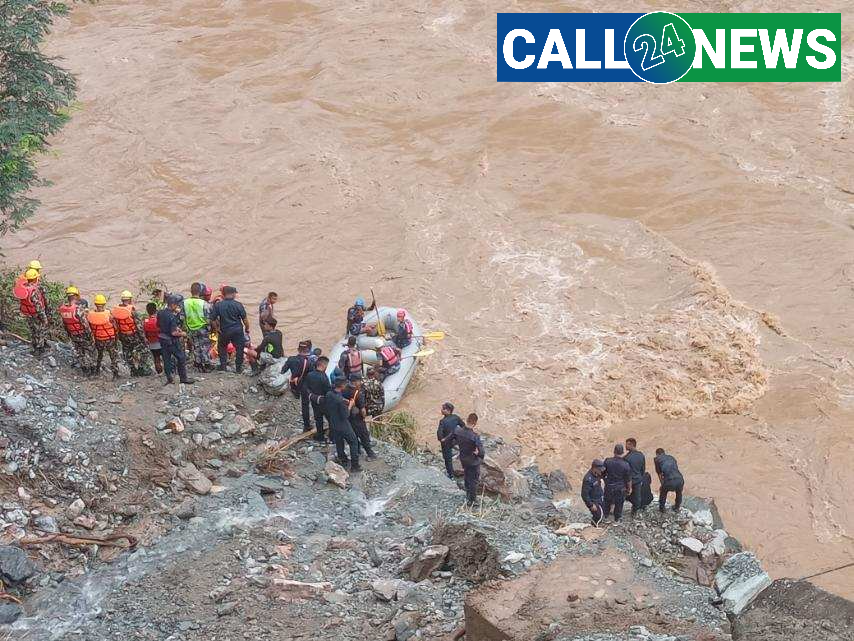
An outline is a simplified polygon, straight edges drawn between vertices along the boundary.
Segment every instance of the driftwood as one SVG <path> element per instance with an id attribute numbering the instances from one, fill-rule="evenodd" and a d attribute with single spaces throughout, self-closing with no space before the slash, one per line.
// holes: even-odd
<path id="1" fill-rule="evenodd" d="M 81 546 L 96 545 L 108 547 L 133 548 L 137 546 L 138 542 L 137 538 L 131 535 L 125 534 L 116 534 L 102 538 L 68 535 L 59 533 L 37 537 L 20 539 L 19 544 L 23 547 L 34 545 L 40 545 L 50 543 L 59 543 L 72 546 Z M 118 542 L 122 540 L 128 541 L 126 546 Z"/>

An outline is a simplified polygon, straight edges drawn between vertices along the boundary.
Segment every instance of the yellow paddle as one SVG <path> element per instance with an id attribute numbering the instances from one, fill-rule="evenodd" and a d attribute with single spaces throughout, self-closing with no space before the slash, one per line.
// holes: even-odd
<path id="1" fill-rule="evenodd" d="M 422 358 L 427 357 L 435 353 L 435 350 L 431 348 L 427 348 L 421 350 L 410 356 L 405 358 Z"/>
<path id="2" fill-rule="evenodd" d="M 386 329 L 377 305 L 374 293 L 372 287 L 370 291 L 371 291 L 373 306 L 378 318 L 377 329 L 378 336 L 385 337 Z"/>
<path id="3" fill-rule="evenodd" d="M 420 336 L 416 336 L 416 338 L 423 338 L 427 340 L 440 341 L 445 338 L 445 332 L 441 331 L 431 331 L 433 332 L 428 332 Z"/>

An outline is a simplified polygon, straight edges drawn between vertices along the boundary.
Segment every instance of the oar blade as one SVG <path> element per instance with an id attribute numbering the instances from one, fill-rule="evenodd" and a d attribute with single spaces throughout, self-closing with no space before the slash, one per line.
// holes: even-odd
<path id="1" fill-rule="evenodd" d="M 433 332 L 428 332 L 423 335 L 423 338 L 427 340 L 438 341 L 442 341 L 445 337 L 445 332 L 441 331 L 431 331 Z"/>
<path id="2" fill-rule="evenodd" d="M 427 357 L 435 353 L 435 350 L 431 348 L 427 348 L 419 351 L 412 355 L 415 358 L 422 358 Z"/>

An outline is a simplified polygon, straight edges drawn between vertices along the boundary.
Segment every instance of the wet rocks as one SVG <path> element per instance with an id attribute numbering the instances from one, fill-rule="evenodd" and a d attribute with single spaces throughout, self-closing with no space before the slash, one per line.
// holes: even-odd
<path id="1" fill-rule="evenodd" d="M 35 563 L 31 562 L 22 548 L 14 546 L 0 546 L 0 577 L 3 581 L 14 584 L 21 583 L 36 574 L 37 570 Z"/>
<path id="2" fill-rule="evenodd" d="M 329 482 L 334 484 L 342 489 L 346 489 L 349 473 L 344 468 L 333 461 L 327 461 L 325 465 L 324 470 Z"/>
<path id="3" fill-rule="evenodd" d="M 714 586 L 722 601 L 722 607 L 727 614 L 738 615 L 766 588 L 772 583 L 768 574 L 764 571 L 755 555 L 749 552 L 743 552 L 732 556 L 723 563 L 715 576 Z"/>
<path id="4" fill-rule="evenodd" d="M 444 545 L 433 545 L 426 548 L 412 563 L 409 568 L 409 574 L 411 579 L 416 582 L 422 581 L 430 576 L 435 571 L 439 570 L 444 564 L 450 551 L 448 547 Z"/>
<path id="5" fill-rule="evenodd" d="M 211 481 L 198 470 L 194 464 L 188 462 L 178 469 L 177 476 L 189 489 L 198 494 L 203 495 L 210 493 L 212 486 Z"/>

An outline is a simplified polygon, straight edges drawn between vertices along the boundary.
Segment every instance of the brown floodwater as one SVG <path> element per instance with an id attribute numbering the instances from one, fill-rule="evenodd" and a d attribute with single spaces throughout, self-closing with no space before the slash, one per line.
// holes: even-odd
<path id="1" fill-rule="evenodd" d="M 730 530 L 758 553 L 774 576 L 802 576 L 854 560 L 854 515 L 848 495 L 854 487 L 854 177 L 852 45 L 845 41 L 842 84 L 498 84 L 495 80 L 495 13 L 504 10 L 622 10 L 622 2 L 550 2 L 194 0 L 106 1 L 80 8 L 57 31 L 49 45 L 80 78 L 80 107 L 42 166 L 54 185 L 41 191 L 42 209 L 25 230 L 3 241 L 5 255 L 20 262 L 39 256 L 49 276 L 113 295 L 153 275 L 184 291 L 193 280 L 236 283 L 244 301 L 255 304 L 269 288 L 280 292 L 278 315 L 289 349 L 306 336 L 325 346 L 342 332 L 345 307 L 373 287 L 380 303 L 406 306 L 427 328 L 446 330 L 449 336 L 421 369 L 406 400 L 429 442 L 441 401 L 452 399 L 462 411 L 478 410 L 485 430 L 518 440 L 547 468 L 560 465 L 577 482 L 587 461 L 631 434 L 648 454 L 661 445 L 680 459 L 691 493 L 715 497 Z M 854 28 L 848 2 L 675 2 L 668 10 L 747 11 L 843 11 L 843 31 Z M 854 568 L 817 578 L 818 585 L 854 598 Z"/>

